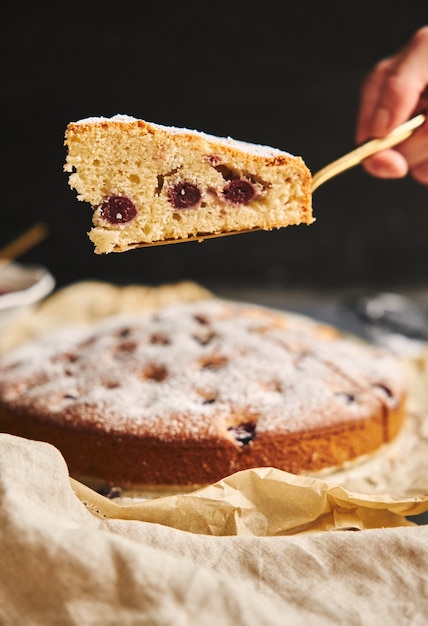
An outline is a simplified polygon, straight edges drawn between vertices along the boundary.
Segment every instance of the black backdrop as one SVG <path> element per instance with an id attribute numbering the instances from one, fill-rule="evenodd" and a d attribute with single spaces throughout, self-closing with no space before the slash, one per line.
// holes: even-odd
<path id="1" fill-rule="evenodd" d="M 354 124 L 361 81 L 374 62 L 403 45 L 418 26 L 428 23 L 427 0 L 397 4 L 381 0 L 368 3 L 199 2 L 165 3 L 98 2 L 14 3 L 1 21 L 1 83 L 2 165 L 0 246 L 39 220 L 48 223 L 51 236 L 21 259 L 47 265 L 62 285 L 86 278 L 154 284 L 188 278 L 207 284 L 218 283 L 309 287 L 423 285 L 428 267 L 428 189 L 409 179 L 379 182 L 357 168 L 320 187 L 314 196 L 315 224 L 214 240 L 98 256 L 87 236 L 91 218 L 91 208 L 77 200 L 62 170 L 65 156 L 63 138 L 66 123 L 83 117 L 124 113 L 160 123 L 187 127 L 277 147 L 302 156 L 313 172 L 354 146 Z"/>

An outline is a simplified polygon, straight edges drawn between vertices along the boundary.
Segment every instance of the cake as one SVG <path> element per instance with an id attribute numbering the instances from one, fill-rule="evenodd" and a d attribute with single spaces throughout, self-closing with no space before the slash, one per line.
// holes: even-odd
<path id="1" fill-rule="evenodd" d="M 308 318 L 256 305 L 212 297 L 202 301 L 173 303 L 156 311 L 111 316 L 87 327 L 62 327 L 26 343 L 3 356 L 0 366 L 0 430 L 14 435 L 50 442 L 62 452 L 72 476 L 83 482 L 129 488 L 140 486 L 195 486 L 213 482 L 240 470 L 256 467 L 275 467 L 298 475 L 340 466 L 374 451 L 393 440 L 401 428 L 406 412 L 406 378 L 399 360 L 384 349 L 341 335 L 335 328 Z"/>
<path id="2" fill-rule="evenodd" d="M 211 135 L 199 131 L 160 125 L 123 115 L 117 115 L 111 118 L 93 117 L 68 124 L 65 135 L 66 156 L 65 171 L 70 173 L 69 184 L 77 193 L 78 199 L 90 204 L 93 210 L 93 226 L 89 234 L 97 253 L 121 252 L 141 246 L 182 240 L 203 239 L 208 236 L 261 229 L 265 230 L 313 222 L 311 203 L 311 174 L 302 159 L 275 148 Z"/>

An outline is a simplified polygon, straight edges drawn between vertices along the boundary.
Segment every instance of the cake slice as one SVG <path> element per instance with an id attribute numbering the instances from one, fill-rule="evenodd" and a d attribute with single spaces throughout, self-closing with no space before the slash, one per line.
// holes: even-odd
<path id="1" fill-rule="evenodd" d="M 290 225 L 313 223 L 311 203 L 311 174 L 302 159 L 275 148 L 209 135 L 198 131 L 159 125 L 124 115 L 117 115 L 111 118 L 89 118 L 68 124 L 65 135 L 67 154 L 64 170 L 70 173 L 68 184 L 77 191 L 78 199 L 89 203 L 93 209 L 93 227 L 89 234 L 97 253 L 121 252 L 144 245 L 193 238 L 201 239 L 219 234 L 257 229 L 269 230 Z"/>

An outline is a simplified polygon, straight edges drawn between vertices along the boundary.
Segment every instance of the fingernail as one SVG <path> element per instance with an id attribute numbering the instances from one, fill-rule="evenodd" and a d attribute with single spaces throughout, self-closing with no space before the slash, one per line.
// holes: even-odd
<path id="1" fill-rule="evenodd" d="M 373 136 L 382 136 L 386 134 L 389 130 L 389 126 L 390 116 L 389 110 L 385 108 L 379 108 L 376 113 L 373 120 L 372 125 Z"/>

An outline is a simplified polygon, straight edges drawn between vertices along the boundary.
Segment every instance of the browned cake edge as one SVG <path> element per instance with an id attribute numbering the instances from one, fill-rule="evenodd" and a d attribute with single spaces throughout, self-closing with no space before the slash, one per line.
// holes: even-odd
<path id="1" fill-rule="evenodd" d="M 230 440 L 220 439 L 208 442 L 200 441 L 195 445 L 185 441 L 161 442 L 122 433 L 104 432 L 96 428 L 68 427 L 49 420 L 34 421 L 34 416 L 24 413 L 16 414 L 0 403 L 0 430 L 24 437 L 48 442 L 60 449 L 67 463 L 71 476 L 83 482 L 94 481 L 125 488 L 140 485 L 200 485 L 215 482 L 235 472 L 256 467 L 272 467 L 296 474 L 308 473 L 342 465 L 359 457 L 373 452 L 394 439 L 401 429 L 406 415 L 406 398 L 403 394 L 394 409 L 378 400 L 378 409 L 372 417 L 316 430 L 281 435 L 264 432 L 254 439 L 250 446 L 238 447 Z"/>

